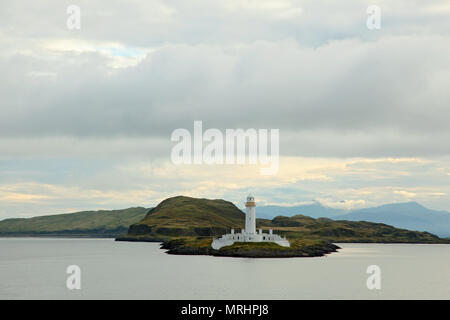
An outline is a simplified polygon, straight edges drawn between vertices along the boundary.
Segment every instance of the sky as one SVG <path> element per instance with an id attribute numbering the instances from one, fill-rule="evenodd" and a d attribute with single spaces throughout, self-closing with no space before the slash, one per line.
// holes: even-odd
<path id="1" fill-rule="evenodd" d="M 43 1 L 1 0 L 0 9 L 0 218 L 25 217 L 93 209 L 115 209 L 136 206 L 152 207 L 169 196 L 182 195 L 230 200 L 241 207 L 250 191 L 260 204 L 294 205 L 318 201 L 325 205 L 349 210 L 395 202 L 416 201 L 432 209 L 450 210 L 450 1 L 391 0 L 387 1 L 263 0 L 68 1 L 52 0 Z M 280 165 L 276 175 L 261 175 L 258 165 L 240 165 L 174 164 L 171 159 L 171 133 L 180 127 L 192 131 L 195 120 L 201 120 L 205 129 L 280 129 Z M 366 24 L 370 4 L 381 9 L 381 29 L 370 30 Z M 71 5 L 80 7 L 80 29 L 69 29 L 67 8 Z"/>

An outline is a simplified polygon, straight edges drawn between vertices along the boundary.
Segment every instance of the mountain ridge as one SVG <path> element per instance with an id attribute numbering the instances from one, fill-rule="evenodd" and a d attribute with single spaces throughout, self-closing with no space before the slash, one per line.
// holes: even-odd
<path id="1" fill-rule="evenodd" d="M 375 207 L 353 210 L 338 217 L 333 217 L 333 219 L 345 219 L 355 221 L 366 221 L 384 223 L 398 227 L 412 230 L 425 231 L 437 234 L 438 235 L 444 237 L 450 236 L 450 212 L 429 209 L 418 203 L 413 201 L 411 202 L 388 204 Z"/>
<path id="2" fill-rule="evenodd" d="M 314 215 L 309 215 L 316 218 L 322 217 L 337 220 L 366 221 L 370 222 L 385 223 L 396 227 L 428 232 L 435 233 L 441 236 L 446 237 L 450 236 L 450 212 L 442 210 L 434 210 L 427 208 L 419 203 L 414 201 L 409 202 L 391 203 L 378 206 L 351 210 L 347 211 L 343 210 L 338 214 L 334 214 L 329 209 L 339 210 L 339 209 L 327 207 L 317 202 L 313 205 L 317 209 L 323 208 L 322 211 L 316 210 Z M 304 206 L 262 206 L 258 207 L 258 212 L 262 211 L 265 218 L 272 219 L 277 215 L 277 212 L 284 212 L 288 216 L 294 215 L 293 212 L 300 214 L 308 215 L 306 210 L 310 205 Z"/>

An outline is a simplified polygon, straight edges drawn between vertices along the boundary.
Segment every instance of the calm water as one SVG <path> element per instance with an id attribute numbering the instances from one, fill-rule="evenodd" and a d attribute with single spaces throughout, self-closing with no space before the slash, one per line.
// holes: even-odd
<path id="1" fill-rule="evenodd" d="M 319 258 L 262 259 L 229 258 L 202 256 L 179 256 L 167 255 L 154 243 L 115 242 L 109 239 L 58 239 L 0 238 L 0 299 L 450 299 L 450 245 L 427 245 L 339 244 L 343 249 L 338 252 Z M 380 266 L 382 271 L 382 289 L 370 291 L 366 286 L 366 267 L 373 264 Z M 80 266 L 82 289 L 69 291 L 66 287 L 66 267 L 74 264 Z"/>

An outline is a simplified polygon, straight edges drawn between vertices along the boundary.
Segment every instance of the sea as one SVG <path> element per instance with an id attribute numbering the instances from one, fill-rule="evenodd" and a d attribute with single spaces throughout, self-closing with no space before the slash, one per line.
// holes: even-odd
<path id="1" fill-rule="evenodd" d="M 0 238 L 0 299 L 244 299 L 450 299 L 450 244 L 380 244 L 336 243 L 342 248 L 337 252 L 322 257 L 306 258 L 242 258 L 199 256 L 169 255 L 156 243 L 134 242 L 117 242 L 111 239 L 27 238 Z"/>

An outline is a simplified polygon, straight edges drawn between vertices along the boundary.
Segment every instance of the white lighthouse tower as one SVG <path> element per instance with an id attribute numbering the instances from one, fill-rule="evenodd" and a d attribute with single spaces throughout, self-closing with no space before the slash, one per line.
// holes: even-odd
<path id="1" fill-rule="evenodd" d="M 255 208 L 256 206 L 255 199 L 252 195 L 248 195 L 247 197 L 247 201 L 245 205 L 246 209 L 245 231 L 248 237 L 253 237 L 256 233 L 256 219 Z"/>
<path id="2" fill-rule="evenodd" d="M 252 195 L 248 195 L 247 200 L 245 204 L 246 209 L 245 218 L 245 228 L 239 233 L 235 233 L 235 229 L 231 229 L 231 233 L 225 234 L 220 237 L 221 238 L 214 239 L 211 245 L 213 249 L 218 250 L 223 247 L 231 245 L 237 242 L 272 242 L 284 247 L 290 247 L 290 244 L 286 237 L 283 238 L 279 235 L 273 233 L 272 229 L 269 230 L 269 233 L 263 233 L 262 229 L 259 229 L 258 234 L 256 231 L 256 217 L 255 208 L 256 206 L 255 199 Z"/>

